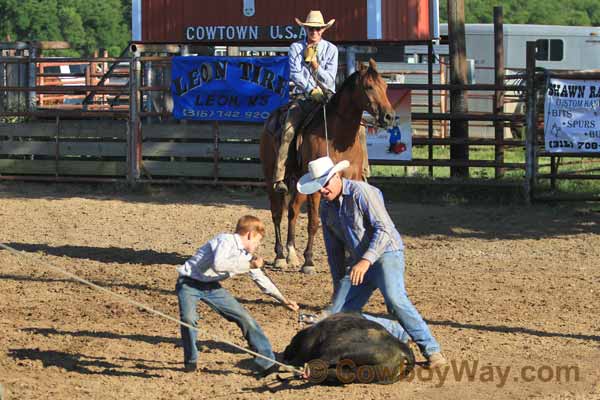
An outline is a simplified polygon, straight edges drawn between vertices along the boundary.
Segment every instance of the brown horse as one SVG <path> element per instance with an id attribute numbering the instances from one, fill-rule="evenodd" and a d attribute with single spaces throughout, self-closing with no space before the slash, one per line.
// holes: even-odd
<path id="1" fill-rule="evenodd" d="M 307 162 L 326 155 L 329 146 L 329 155 L 335 164 L 342 160 L 348 160 L 351 166 L 342 173 L 345 178 L 354 179 L 362 179 L 363 161 L 363 148 L 358 137 L 361 126 L 363 111 L 369 112 L 383 128 L 393 125 L 395 114 L 386 94 L 387 86 L 377 71 L 375 61 L 370 60 L 368 67 L 364 66 L 346 79 L 340 89 L 326 106 L 327 124 L 327 142 L 323 121 L 323 111 L 321 107 L 312 122 L 301 132 L 302 140 L 297 153 L 292 150 L 286 166 L 286 180 L 291 193 L 288 197 L 274 191 L 272 179 L 279 141 L 272 133 L 264 129 L 261 137 L 260 154 L 271 208 L 272 218 L 275 228 L 275 249 L 276 255 L 275 264 L 278 268 L 287 264 L 299 266 L 295 243 L 295 228 L 301 205 L 307 200 L 307 196 L 299 193 L 295 189 L 295 183 L 307 169 Z M 304 255 L 305 261 L 301 271 L 307 273 L 315 272 L 312 249 L 315 235 L 319 226 L 319 215 L 320 193 L 309 195 L 308 212 L 309 219 L 308 228 L 308 242 Z M 285 260 L 281 237 L 281 222 L 284 209 L 289 205 L 288 213 L 287 260 Z M 270 118 L 276 118 L 279 113 L 275 111 Z M 264 127 L 269 125 L 268 120 Z"/>

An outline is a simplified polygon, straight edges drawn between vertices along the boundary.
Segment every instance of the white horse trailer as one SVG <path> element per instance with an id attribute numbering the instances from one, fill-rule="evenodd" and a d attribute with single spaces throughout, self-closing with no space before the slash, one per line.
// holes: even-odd
<path id="1" fill-rule="evenodd" d="M 526 68 L 526 41 L 538 41 L 538 51 L 536 65 L 551 70 L 583 70 L 600 68 L 600 27 L 581 27 L 565 26 L 504 24 L 504 42 L 505 68 L 512 70 L 521 70 Z M 465 32 L 466 36 L 466 50 L 468 59 L 473 59 L 475 64 L 475 82 L 480 83 L 494 83 L 494 24 L 466 24 Z M 440 29 L 442 36 L 448 36 L 447 24 L 441 24 Z"/>
<path id="2" fill-rule="evenodd" d="M 600 68 L 600 27 L 586 27 L 503 24 L 505 66 L 507 75 L 517 74 L 526 68 L 526 42 L 535 40 L 538 44 L 538 49 L 536 65 L 553 71 L 568 70 L 583 70 Z M 472 78 L 471 83 L 494 84 L 494 24 L 466 24 L 465 30 L 467 65 L 472 68 L 469 74 Z M 468 106 L 470 111 L 492 112 L 492 92 L 478 92 L 469 92 Z M 470 123 L 470 135 L 476 137 L 494 137 L 494 130 L 492 124 L 480 123 Z M 405 54 L 409 55 L 409 61 L 421 62 L 427 52 L 427 46 L 406 46 Z M 523 112 L 522 104 L 506 103 L 505 112 Z M 435 55 L 448 56 L 448 45 L 438 45 L 433 47 Z M 447 38 L 448 31 L 447 24 L 440 24 L 440 35 Z M 510 136 L 510 130 L 505 130 L 506 134 Z"/>

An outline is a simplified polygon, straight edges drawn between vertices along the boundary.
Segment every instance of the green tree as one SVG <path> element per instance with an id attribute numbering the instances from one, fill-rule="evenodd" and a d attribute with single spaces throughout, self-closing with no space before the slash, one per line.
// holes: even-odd
<path id="1" fill-rule="evenodd" d="M 72 49 L 66 52 L 66 55 L 77 55 L 81 52 L 77 50 L 84 48 L 86 41 L 86 34 L 81 16 L 77 12 L 76 8 L 67 5 L 59 7 L 59 17 L 63 31 L 63 39 L 70 43 Z"/>
<path id="2" fill-rule="evenodd" d="M 108 50 L 111 55 L 119 55 L 126 46 L 131 36 L 129 26 L 129 21 L 124 21 L 124 10 L 121 0 L 106 0 L 102 1 L 90 0 L 79 0 L 76 3 L 86 31 L 86 44 L 83 46 L 88 54 L 99 48 L 104 48 Z"/>
<path id="3" fill-rule="evenodd" d="M 580 26 L 600 26 L 600 1 L 596 0 L 529 0 L 525 2 L 521 0 L 465 0 L 465 19 L 467 23 L 491 23 L 493 19 L 493 6 L 503 6 L 504 23 L 519 24 L 563 25 Z M 447 21 L 447 0 L 440 0 L 440 16 L 442 21 Z"/>
<path id="4" fill-rule="evenodd" d="M 126 47 L 130 38 L 131 2 L 126 0 L 0 0 L 0 40 L 27 41 L 58 40 L 68 41 L 71 45 L 71 49 L 66 55 L 89 55 L 100 48 L 108 49 L 110 55 L 117 56 Z"/>

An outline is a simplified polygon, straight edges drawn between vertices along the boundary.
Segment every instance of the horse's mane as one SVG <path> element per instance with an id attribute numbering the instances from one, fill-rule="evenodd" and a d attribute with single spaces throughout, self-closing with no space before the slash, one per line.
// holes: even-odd
<path id="1" fill-rule="evenodd" d="M 327 112 L 333 109 L 337 109 L 339 102 L 342 97 L 342 94 L 346 91 L 353 91 L 358 83 L 358 80 L 360 76 L 360 71 L 356 71 L 345 79 L 340 88 L 331 98 L 327 105 Z"/>
<path id="2" fill-rule="evenodd" d="M 334 94 L 330 100 L 327 105 L 327 111 L 329 112 L 334 110 L 339 106 L 339 102 L 342 97 L 343 93 L 347 91 L 354 91 L 358 83 L 361 76 L 361 71 L 357 70 L 344 80 L 339 90 Z M 368 68 L 364 74 L 368 75 L 375 81 L 379 75 L 376 69 Z"/>
<path id="3" fill-rule="evenodd" d="M 376 80 L 379 75 L 375 69 L 369 68 L 364 72 L 357 70 L 345 79 L 340 88 L 332 97 L 327 104 L 326 109 L 327 115 L 336 113 L 340 105 L 340 102 L 345 93 L 350 93 L 354 91 L 359 83 L 361 76 L 367 75 Z M 305 132 L 309 132 L 322 123 L 322 119 L 316 118 L 312 118 L 308 125 L 304 127 Z"/>

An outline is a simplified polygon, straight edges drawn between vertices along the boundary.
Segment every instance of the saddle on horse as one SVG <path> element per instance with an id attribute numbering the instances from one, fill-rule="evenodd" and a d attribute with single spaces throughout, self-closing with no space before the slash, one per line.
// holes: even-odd
<path id="1" fill-rule="evenodd" d="M 293 158 L 295 161 L 297 166 L 299 166 L 301 161 L 299 156 L 300 152 L 299 151 L 302 141 L 304 130 L 315 121 L 318 117 L 322 117 L 322 113 L 318 113 L 322 108 L 322 104 L 313 101 L 301 100 L 298 104 L 302 109 L 302 113 L 306 116 L 295 130 L 295 137 L 293 140 L 294 145 L 290 146 L 290 150 L 288 156 L 288 162 L 291 157 L 289 156 L 293 154 L 297 155 Z M 281 142 L 281 138 L 285 124 L 288 112 L 292 103 L 289 103 L 280 107 L 271 113 L 265 124 L 266 131 L 274 137 L 277 143 Z"/>

